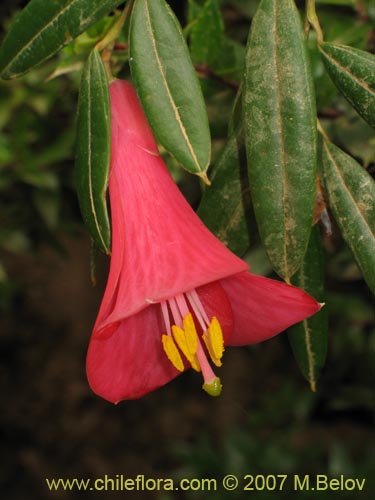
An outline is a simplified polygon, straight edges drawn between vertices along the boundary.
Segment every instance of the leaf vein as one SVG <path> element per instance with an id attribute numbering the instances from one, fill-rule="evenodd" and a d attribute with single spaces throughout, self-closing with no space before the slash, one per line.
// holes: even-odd
<path id="1" fill-rule="evenodd" d="M 98 221 L 93 193 L 92 174 L 92 166 L 91 143 L 92 139 L 91 134 L 91 74 L 91 66 L 88 73 L 87 100 L 87 104 L 88 108 L 87 112 L 88 122 L 88 166 L 89 192 L 90 204 L 96 228 L 100 239 L 104 248 L 107 250 L 107 246 L 104 241 L 103 237 L 101 233 L 100 226 Z"/>
<path id="2" fill-rule="evenodd" d="M 306 350 L 308 361 L 308 375 L 311 389 L 314 393 L 316 389 L 316 381 L 314 373 L 315 369 L 315 356 L 312 348 L 311 339 L 311 334 L 310 329 L 308 325 L 308 321 L 305 319 L 303 322 L 303 327 L 305 334 L 305 340 Z"/>
<path id="3" fill-rule="evenodd" d="M 339 62 L 339 61 L 329 54 L 322 49 L 327 58 L 335 65 L 342 70 L 343 73 L 349 78 L 365 89 L 374 99 L 375 97 L 375 90 L 370 87 L 364 80 L 359 77 L 355 75 L 345 66 Z"/>
<path id="4" fill-rule="evenodd" d="M 285 218 L 286 220 L 286 211 L 285 202 L 287 195 L 287 185 L 285 165 L 286 165 L 286 157 L 282 123 L 281 108 L 281 93 L 280 88 L 279 67 L 277 49 L 277 3 L 275 0 L 274 5 L 273 32 L 273 45 L 274 51 L 273 51 L 275 70 L 276 96 L 277 118 L 279 133 L 279 141 L 281 152 L 282 185 L 283 213 L 283 217 L 284 221 L 283 226 L 283 256 L 286 278 L 290 279 L 287 255 L 287 235 Z"/>
<path id="5" fill-rule="evenodd" d="M 337 173 L 338 177 L 341 182 L 342 186 L 347 193 L 353 205 L 355 210 L 358 214 L 359 218 L 361 219 L 364 224 L 365 228 L 369 233 L 372 238 L 375 238 L 375 234 L 369 225 L 367 220 L 358 206 L 354 197 L 352 193 L 346 184 L 345 180 L 339 167 L 337 162 L 336 162 L 334 157 L 331 153 L 326 142 L 325 142 L 324 146 L 329 157 Z"/>
<path id="6" fill-rule="evenodd" d="M 52 24 L 67 10 L 71 7 L 71 5 L 77 0 L 71 0 L 68 4 L 56 13 L 55 16 L 50 19 L 47 24 L 46 24 L 30 39 L 28 43 L 21 48 L 20 49 L 14 56 L 11 60 L 5 67 L 3 70 L 3 72 L 7 70 L 12 64 L 16 58 L 17 58 L 26 50 L 32 45 L 36 38 L 37 38 Z"/>

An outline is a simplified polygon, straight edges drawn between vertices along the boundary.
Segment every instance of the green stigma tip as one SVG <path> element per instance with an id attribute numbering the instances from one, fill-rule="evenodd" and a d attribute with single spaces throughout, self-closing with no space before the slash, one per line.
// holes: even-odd
<path id="1" fill-rule="evenodd" d="M 222 390 L 222 386 L 221 381 L 219 377 L 215 377 L 212 381 L 203 384 L 202 388 L 211 396 L 216 397 L 220 395 Z"/>

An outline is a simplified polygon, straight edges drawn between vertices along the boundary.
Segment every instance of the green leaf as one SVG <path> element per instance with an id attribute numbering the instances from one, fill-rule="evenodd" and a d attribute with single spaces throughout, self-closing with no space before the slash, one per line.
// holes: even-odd
<path id="1" fill-rule="evenodd" d="M 244 68 L 245 52 L 245 47 L 241 44 L 225 36 L 222 41 L 220 57 L 217 60 L 214 65 L 215 73 L 220 76 L 226 79 L 232 79 L 239 82 L 242 81 Z"/>
<path id="2" fill-rule="evenodd" d="M 324 364 L 327 352 L 328 332 L 328 319 L 327 308 L 323 307 L 320 311 L 311 317 L 295 325 L 288 330 L 288 336 L 294 355 L 302 373 L 309 382 L 311 389 L 315 392 L 317 379 L 320 371 Z M 324 285 L 324 255 L 320 238 L 319 227 L 315 226 L 312 231 L 308 247 L 301 267 L 298 272 L 292 279 L 292 283 L 301 288 L 314 297 L 318 302 L 325 302 Z"/>
<path id="3" fill-rule="evenodd" d="M 229 4 L 233 7 L 234 7 L 235 11 L 239 11 L 245 18 L 251 19 L 254 15 L 259 2 L 259 0 L 229 0 Z"/>
<path id="4" fill-rule="evenodd" d="M 227 246 L 236 254 L 243 255 L 250 245 L 249 239 L 248 222 L 250 215 L 250 196 L 247 176 L 243 167 L 246 169 L 243 133 L 242 127 L 240 125 L 237 130 L 231 134 L 212 170 L 211 181 L 211 186 L 206 187 L 197 213 L 209 229 Z"/>
<path id="5" fill-rule="evenodd" d="M 324 141 L 323 150 L 323 169 L 324 181 L 328 197 L 329 205 L 338 224 L 345 240 L 352 251 L 357 262 L 370 289 L 375 295 L 375 182 L 365 169 L 360 166 L 355 160 L 331 143 Z"/>
<path id="6" fill-rule="evenodd" d="M 224 27 L 218 2 L 218 0 L 206 0 L 198 15 L 195 23 L 191 31 L 191 56 L 194 63 L 211 65 L 218 58 L 224 33 Z"/>
<path id="7" fill-rule="evenodd" d="M 311 230 L 314 206 L 316 165 L 316 114 L 313 84 L 301 21 L 293 0 L 262 0 L 253 21 L 247 49 L 243 106 L 244 110 L 246 143 L 250 184 L 254 208 L 261 238 L 273 267 L 279 275 L 288 280 L 299 268 L 306 250 Z"/>
<path id="8" fill-rule="evenodd" d="M 364 51 L 350 47 L 342 45 L 327 43 L 321 43 L 320 49 L 323 60 L 331 79 L 346 98 L 357 111 L 369 124 L 375 128 L 375 56 Z"/>
<path id="9" fill-rule="evenodd" d="M 8 32 L 0 49 L 0 74 L 4 79 L 14 78 L 21 75 L 48 58 L 124 1 L 125 0 L 31 0 L 18 16 Z"/>
<path id="10" fill-rule="evenodd" d="M 206 172 L 210 159 L 210 135 L 206 111 L 201 89 L 192 64 L 189 53 L 178 22 L 173 13 L 164 0 L 135 0 L 130 23 L 130 60 L 132 76 L 144 109 L 157 140 L 180 162 L 185 169 L 207 180 Z"/>
<path id="11" fill-rule="evenodd" d="M 110 158 L 110 107 L 108 85 L 106 74 L 102 61 L 98 52 L 94 50 L 91 54 L 83 70 L 79 97 L 77 127 L 76 170 L 77 193 L 83 218 L 96 245 L 106 253 L 110 252 L 110 225 L 107 211 L 106 196 Z"/>
<path id="12" fill-rule="evenodd" d="M 222 17 L 218 0 L 207 0 L 196 14 L 196 18 L 191 24 L 190 45 L 192 61 L 197 65 L 200 72 L 207 78 L 212 77 L 213 72 L 217 80 L 224 79 L 232 79 L 236 81 L 242 81 L 245 52 L 243 45 L 226 36 L 224 32 L 224 23 Z M 234 84 L 230 80 L 226 84 Z"/>
<path id="13" fill-rule="evenodd" d="M 84 32 L 75 38 L 75 40 L 61 50 L 57 59 L 57 64 L 53 72 L 49 75 L 48 80 L 51 80 L 62 75 L 77 71 L 81 71 L 85 61 L 90 53 L 95 47 L 96 44 L 104 38 L 107 33 L 117 20 L 121 14 L 107 16 L 101 19 Z"/>
<path id="14" fill-rule="evenodd" d="M 196 1 L 197 0 L 188 0 L 187 3 L 187 20 L 188 24 L 184 29 L 190 31 L 190 29 L 192 25 L 197 17 L 199 13 L 202 8 Z"/>

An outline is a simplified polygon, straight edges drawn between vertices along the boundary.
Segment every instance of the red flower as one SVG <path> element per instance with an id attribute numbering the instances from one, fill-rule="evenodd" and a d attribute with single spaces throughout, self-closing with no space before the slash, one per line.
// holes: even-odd
<path id="1" fill-rule="evenodd" d="M 211 363 L 220 366 L 224 345 L 242 345 L 256 343 L 272 337 L 292 324 L 314 314 L 321 306 L 303 291 L 280 282 L 247 273 L 248 265 L 228 250 L 203 224 L 178 190 L 162 159 L 133 87 L 128 82 L 116 80 L 110 85 L 112 150 L 109 186 L 113 232 L 111 264 L 106 290 L 93 331 L 87 357 L 87 373 L 90 385 L 95 393 L 112 402 L 137 398 L 165 384 L 189 366 L 202 372 L 204 381 L 203 389 L 214 396 L 221 392 L 221 384 L 211 368 Z"/>

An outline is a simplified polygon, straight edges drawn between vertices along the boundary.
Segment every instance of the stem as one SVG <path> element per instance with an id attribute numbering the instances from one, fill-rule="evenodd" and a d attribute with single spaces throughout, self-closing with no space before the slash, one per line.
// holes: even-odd
<path id="1" fill-rule="evenodd" d="M 187 39 L 190 34 L 190 33 L 194 26 L 197 22 L 197 20 L 194 20 L 192 21 L 184 27 L 182 31 L 183 31 L 184 38 Z"/>
<path id="2" fill-rule="evenodd" d="M 322 30 L 319 21 L 316 11 L 315 2 L 315 0 L 306 0 L 306 15 L 307 19 L 310 24 L 314 29 L 317 35 L 318 43 L 322 43 L 324 39 Z"/>
<path id="3" fill-rule="evenodd" d="M 235 81 L 227 79 L 221 76 L 216 73 L 206 64 L 195 64 L 194 67 L 198 74 L 204 78 L 208 79 L 210 78 L 219 82 L 227 86 L 236 91 L 237 91 L 239 87 L 239 83 Z"/>
<path id="4" fill-rule="evenodd" d="M 121 14 L 113 24 L 102 39 L 97 43 L 95 48 L 99 51 L 103 50 L 110 47 L 113 48 L 113 44 L 120 34 L 123 27 L 128 16 L 129 12 L 134 0 L 128 0 L 127 4 Z"/>
<path id="5" fill-rule="evenodd" d="M 110 61 L 111 57 L 112 51 L 111 49 L 104 49 L 102 53 L 102 59 L 107 76 L 108 82 L 109 83 L 111 83 L 114 79 L 113 75 L 112 74 Z"/>
<path id="6" fill-rule="evenodd" d="M 107 74 L 109 82 L 113 80 L 110 64 L 111 55 L 115 44 L 116 39 L 118 38 L 129 15 L 134 2 L 134 0 L 128 0 L 125 7 L 120 15 L 112 25 L 102 39 L 96 44 L 95 49 L 102 52 L 102 58 Z"/>

